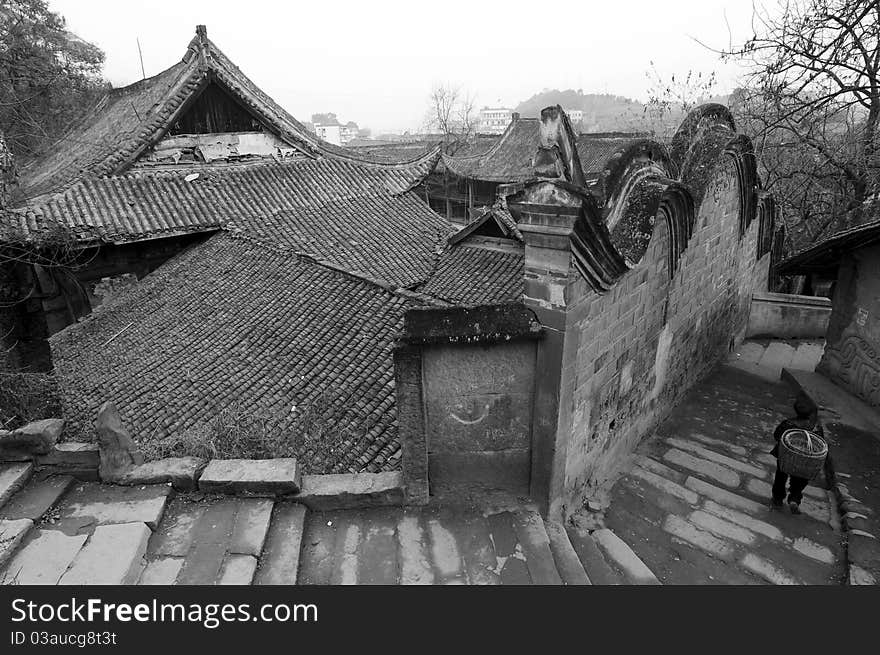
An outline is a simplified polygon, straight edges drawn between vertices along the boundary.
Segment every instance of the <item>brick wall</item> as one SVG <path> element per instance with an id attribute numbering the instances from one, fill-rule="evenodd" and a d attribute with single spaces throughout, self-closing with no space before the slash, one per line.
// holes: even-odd
<path id="1" fill-rule="evenodd" d="M 693 234 L 671 280 L 668 265 L 668 229 L 664 220 L 656 220 L 651 242 L 640 263 L 627 273 L 607 294 L 597 294 L 574 272 L 570 278 L 557 439 L 551 495 L 556 508 L 561 502 L 571 511 L 609 476 L 625 454 L 668 413 L 684 392 L 706 375 L 745 329 L 752 290 L 766 279 L 766 261 L 755 262 L 758 221 L 753 221 L 744 237 L 740 238 L 739 189 L 733 162 L 719 166 L 697 214 Z"/>

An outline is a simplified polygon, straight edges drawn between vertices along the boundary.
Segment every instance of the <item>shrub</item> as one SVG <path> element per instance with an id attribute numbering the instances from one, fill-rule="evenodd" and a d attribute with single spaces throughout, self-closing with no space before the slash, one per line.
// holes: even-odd
<path id="1" fill-rule="evenodd" d="M 58 382 L 53 373 L 17 371 L 3 366 L 0 370 L 0 420 L 4 429 L 13 429 L 33 421 L 62 415 Z"/>

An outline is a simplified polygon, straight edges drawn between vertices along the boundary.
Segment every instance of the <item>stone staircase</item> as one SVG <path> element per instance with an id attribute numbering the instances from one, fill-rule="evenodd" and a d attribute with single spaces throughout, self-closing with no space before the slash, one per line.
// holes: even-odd
<path id="1" fill-rule="evenodd" d="M 170 485 L 117 486 L 36 472 L 30 463 L 7 463 L 0 466 L 0 584 L 459 584 L 657 584 L 657 579 L 623 541 L 606 529 L 589 534 L 577 528 L 543 520 L 534 505 L 524 498 L 496 498 L 484 503 L 433 503 L 425 507 L 384 507 L 312 512 L 301 504 L 287 500 L 174 492 Z"/>

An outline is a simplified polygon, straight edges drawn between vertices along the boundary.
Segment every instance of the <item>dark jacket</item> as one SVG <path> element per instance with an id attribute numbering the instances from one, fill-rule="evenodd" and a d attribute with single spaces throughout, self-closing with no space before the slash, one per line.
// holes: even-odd
<path id="1" fill-rule="evenodd" d="M 796 417 L 783 420 L 777 427 L 774 432 L 774 439 L 776 444 L 770 452 L 773 456 L 778 457 L 779 440 L 784 433 L 788 430 L 797 428 L 804 429 L 824 437 L 824 432 L 818 417 L 814 416 L 813 417 L 803 418 Z"/>

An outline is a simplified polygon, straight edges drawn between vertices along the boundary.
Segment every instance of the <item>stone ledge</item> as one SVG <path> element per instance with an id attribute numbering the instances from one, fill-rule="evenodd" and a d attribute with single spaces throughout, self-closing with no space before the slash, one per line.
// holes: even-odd
<path id="1" fill-rule="evenodd" d="M 64 428 L 64 419 L 50 418 L 32 422 L 12 431 L 0 430 L 0 460 L 7 461 L 21 461 L 33 459 L 35 456 L 47 454 L 53 449 Z"/>
<path id="2" fill-rule="evenodd" d="M 121 475 L 117 483 L 123 485 L 144 485 L 170 483 L 176 490 L 187 491 L 195 489 L 201 473 L 207 465 L 207 461 L 196 457 L 178 457 L 150 461 L 135 467 Z"/>
<path id="3" fill-rule="evenodd" d="M 500 305 L 476 305 L 448 307 L 416 307 L 406 311 L 402 343 L 422 345 L 435 344 L 463 344 L 479 342 L 505 342 L 515 338 L 538 339 L 543 336 L 543 328 L 531 310 L 518 303 Z"/>
<path id="4" fill-rule="evenodd" d="M 300 468 L 295 458 L 277 458 L 260 460 L 244 459 L 216 459 L 209 462 L 198 481 L 199 490 L 206 493 L 237 494 L 259 496 L 274 496 L 299 493 L 301 486 Z"/>
<path id="5" fill-rule="evenodd" d="M 386 506 L 399 506 L 404 504 L 404 490 L 403 475 L 399 470 L 393 472 L 342 474 L 306 475 L 302 477 L 302 489 L 294 499 L 314 511 L 319 511 Z"/>
<path id="6" fill-rule="evenodd" d="M 770 303 L 782 305 L 790 305 L 810 307 L 825 309 L 830 313 L 832 305 L 831 299 L 823 297 L 779 293 L 764 291 L 756 291 L 752 293 L 752 301 L 757 302 Z"/>
<path id="7" fill-rule="evenodd" d="M 56 473 L 70 475 L 84 481 L 97 481 L 100 462 L 99 446 L 95 443 L 77 442 L 66 442 L 58 444 L 47 454 L 39 456 L 34 460 L 35 464 L 42 469 L 49 469 Z"/>

